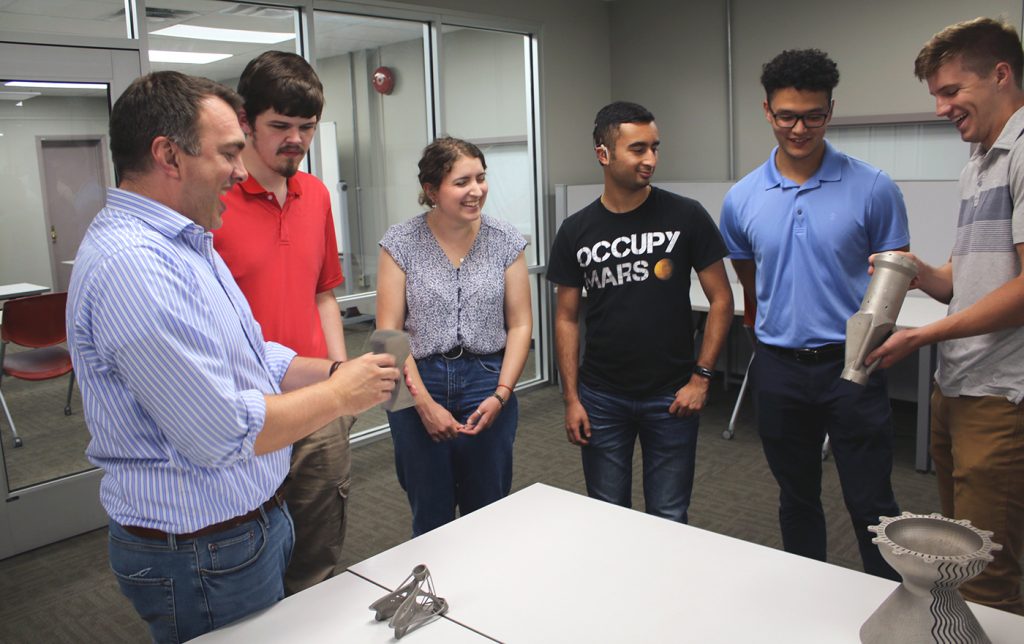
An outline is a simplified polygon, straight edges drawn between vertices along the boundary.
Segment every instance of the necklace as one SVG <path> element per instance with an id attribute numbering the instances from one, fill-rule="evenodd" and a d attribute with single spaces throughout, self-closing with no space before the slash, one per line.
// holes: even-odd
<path id="1" fill-rule="evenodd" d="M 440 249 L 446 256 L 455 269 L 459 269 L 466 261 L 473 247 L 476 235 L 474 233 L 469 241 L 468 249 L 464 244 L 452 244 L 447 241 L 442 241 L 442 235 L 437 234 L 439 231 L 433 228 L 437 225 L 436 218 L 440 216 L 435 206 L 428 211 L 426 221 Z M 463 249 L 464 254 L 458 255 L 460 249 Z M 430 221 L 435 220 L 433 224 Z"/>

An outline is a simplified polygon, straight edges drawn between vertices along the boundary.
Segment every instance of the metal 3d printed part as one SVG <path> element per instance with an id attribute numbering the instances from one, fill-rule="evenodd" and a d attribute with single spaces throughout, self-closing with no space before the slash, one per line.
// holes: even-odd
<path id="1" fill-rule="evenodd" d="M 395 357 L 397 368 L 404 373 L 403 368 L 410 351 L 409 336 L 404 331 L 390 330 L 375 330 L 369 339 L 370 349 L 373 353 L 388 353 Z M 398 411 L 413 406 L 415 402 L 407 387 L 403 376 L 396 384 L 390 399 L 382 404 L 382 408 L 388 411 Z"/>
<path id="2" fill-rule="evenodd" d="M 980 573 L 993 558 L 991 551 L 1001 550 L 1002 546 L 991 541 L 992 532 L 977 529 L 966 520 L 949 519 L 939 514 L 921 515 L 905 512 L 899 517 L 880 517 L 880 525 L 868 527 L 879 536 L 873 539 L 883 557 L 901 576 L 903 581 L 863 624 L 859 632 L 861 641 L 867 644 L 897 643 L 902 644 L 933 643 L 981 644 L 990 641 L 957 589 L 962 583 Z"/>
<path id="3" fill-rule="evenodd" d="M 427 565 L 419 564 L 415 568 L 397 590 L 382 597 L 370 605 L 370 609 L 375 611 L 375 620 L 380 621 L 389 620 L 388 625 L 394 629 L 396 639 L 400 639 L 408 632 L 437 619 L 448 610 L 448 604 L 445 599 L 437 597 Z"/>
<path id="4" fill-rule="evenodd" d="M 866 385 L 875 365 L 864 367 L 864 360 L 870 352 L 882 344 L 894 327 L 910 283 L 917 273 L 916 265 L 913 260 L 894 252 L 885 252 L 876 256 L 873 262 L 874 272 L 865 294 L 859 311 L 847 321 L 846 334 L 845 367 L 841 377 L 857 384 Z"/>

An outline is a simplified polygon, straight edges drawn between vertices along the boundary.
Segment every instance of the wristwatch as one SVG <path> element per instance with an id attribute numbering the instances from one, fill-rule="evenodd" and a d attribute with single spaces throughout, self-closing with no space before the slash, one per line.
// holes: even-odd
<path id="1" fill-rule="evenodd" d="M 709 380 L 713 379 L 714 374 L 712 370 L 699 365 L 695 365 L 693 369 L 693 373 L 708 379 Z"/>

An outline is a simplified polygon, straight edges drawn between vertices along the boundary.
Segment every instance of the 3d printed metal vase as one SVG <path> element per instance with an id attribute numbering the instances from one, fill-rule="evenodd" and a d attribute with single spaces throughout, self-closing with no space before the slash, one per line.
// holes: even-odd
<path id="1" fill-rule="evenodd" d="M 939 514 L 919 515 L 905 512 L 899 517 L 881 517 L 881 524 L 868 528 L 879 536 L 873 539 L 885 560 L 902 576 L 903 582 L 874 612 L 860 628 L 860 640 L 866 644 L 897 643 L 902 644 L 947 643 L 968 644 L 990 642 L 979 623 L 958 591 L 960 584 L 980 573 L 993 558 L 991 551 L 1000 550 L 1002 546 L 991 541 L 992 532 L 977 529 L 966 520 L 949 519 Z"/>
<path id="2" fill-rule="evenodd" d="M 845 366 L 841 377 L 857 384 L 866 385 L 875 365 L 865 368 L 864 361 L 868 354 L 882 343 L 894 327 L 911 281 L 918 274 L 915 261 L 895 252 L 886 252 L 877 255 L 873 261 L 874 271 L 858 312 L 847 321 L 846 334 Z"/>
<path id="3" fill-rule="evenodd" d="M 405 634 L 438 618 L 448 610 L 448 602 L 443 598 L 437 597 L 427 565 L 420 564 L 415 567 L 412 572 L 394 592 L 388 594 L 371 604 L 369 608 L 375 611 L 375 620 L 380 621 L 389 620 L 388 626 L 394 629 L 396 639 L 401 639 Z"/>

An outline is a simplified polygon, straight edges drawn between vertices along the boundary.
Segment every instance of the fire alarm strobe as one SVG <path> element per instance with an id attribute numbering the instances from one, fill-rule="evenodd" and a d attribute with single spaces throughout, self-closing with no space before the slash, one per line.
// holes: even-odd
<path id="1" fill-rule="evenodd" d="M 374 71 L 372 77 L 372 84 L 375 90 L 381 94 L 388 95 L 392 92 L 395 82 L 394 74 L 390 68 L 381 66 Z"/>

